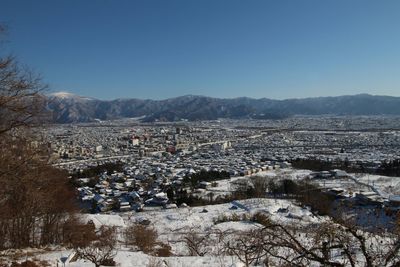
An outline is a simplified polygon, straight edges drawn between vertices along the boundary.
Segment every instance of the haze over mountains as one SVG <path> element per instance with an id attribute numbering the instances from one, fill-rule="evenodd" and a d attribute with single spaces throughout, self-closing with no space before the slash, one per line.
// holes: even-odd
<path id="1" fill-rule="evenodd" d="M 256 99 L 245 97 L 226 99 L 189 95 L 162 100 L 125 99 L 107 100 L 99 100 L 94 98 L 82 97 L 67 93 L 62 92 L 49 95 L 48 109 L 52 112 L 54 122 L 61 123 L 88 122 L 98 119 L 103 120 L 110 120 L 123 118 L 142 117 L 142 121 L 149 122 L 157 121 L 204 120 L 212 120 L 220 118 L 249 119 L 277 119 L 295 115 L 400 115 L 400 97 L 378 96 L 365 94 L 331 97 L 321 97 L 297 99 L 274 100 L 266 98 Z"/>

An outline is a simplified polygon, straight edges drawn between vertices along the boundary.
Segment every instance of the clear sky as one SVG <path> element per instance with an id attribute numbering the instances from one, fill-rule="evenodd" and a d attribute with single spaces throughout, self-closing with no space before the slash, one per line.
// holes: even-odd
<path id="1" fill-rule="evenodd" d="M 101 99 L 128 98 L 132 97 L 158 99 L 190 94 L 229 98 L 243 96 L 259 98 L 264 97 L 281 99 L 285 98 L 365 93 L 400 96 L 400 0 L 378 0 L 253 0 L 249 1 L 225 0 L 144 0 L 140 1 L 128 0 L 0 0 L 0 21 L 8 26 L 8 42 L 5 47 L 22 62 L 42 75 L 53 91 L 68 91 L 80 95 L 96 97 Z"/>

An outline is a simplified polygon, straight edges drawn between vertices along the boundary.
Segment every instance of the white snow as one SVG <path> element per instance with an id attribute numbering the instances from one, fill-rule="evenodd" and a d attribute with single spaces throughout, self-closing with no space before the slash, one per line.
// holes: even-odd
<path id="1" fill-rule="evenodd" d="M 203 257 L 193 257 L 187 256 L 186 248 L 182 242 L 183 237 L 190 229 L 200 233 L 212 232 L 216 230 L 225 231 L 231 230 L 240 231 L 255 229 L 261 225 L 247 221 L 231 221 L 219 223 L 214 223 L 219 217 L 225 215 L 229 217 L 235 214 L 240 218 L 244 213 L 249 217 L 257 212 L 261 212 L 269 215 L 271 219 L 290 224 L 308 223 L 321 221 L 323 219 L 315 217 L 307 210 L 295 205 L 289 200 L 255 199 L 248 199 L 234 202 L 241 208 L 235 209 L 231 209 L 232 203 L 214 205 L 210 205 L 198 207 L 192 207 L 173 209 L 156 209 L 138 213 L 132 212 L 112 214 L 86 214 L 82 215 L 82 220 L 86 222 L 92 220 L 97 228 L 103 225 L 116 226 L 122 231 L 126 227 L 132 223 L 146 219 L 151 221 L 151 225 L 158 231 L 160 241 L 169 243 L 175 256 L 164 258 L 155 257 L 120 246 L 115 259 L 118 265 L 122 267 L 147 266 L 150 261 L 156 262 L 161 266 L 237 266 L 238 260 L 230 256 L 217 256 L 207 255 Z M 47 260 L 53 266 L 57 266 L 56 262 L 62 258 L 66 258 L 73 252 L 70 250 L 55 250 L 57 251 L 46 252 L 34 257 L 43 260 Z M 80 266 L 84 267 L 95 266 L 92 264 L 79 259 L 77 262 L 68 263 L 64 266 L 76 267 Z M 281 208 L 287 209 L 287 213 L 280 213 L 276 212 Z M 63 266 L 61 262 L 58 266 Z"/>
<path id="2" fill-rule="evenodd" d="M 93 100 L 93 98 L 79 96 L 69 92 L 61 91 L 59 92 L 57 92 L 49 94 L 49 96 L 61 99 L 66 99 L 83 100 Z"/>

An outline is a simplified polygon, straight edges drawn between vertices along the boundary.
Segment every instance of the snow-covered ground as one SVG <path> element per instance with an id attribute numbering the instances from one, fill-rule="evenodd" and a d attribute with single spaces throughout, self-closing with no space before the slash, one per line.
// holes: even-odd
<path id="1" fill-rule="evenodd" d="M 185 234 L 190 231 L 194 231 L 198 233 L 211 233 L 217 231 L 244 231 L 260 227 L 257 223 L 246 221 L 225 221 L 220 218 L 242 217 L 246 215 L 248 219 L 257 212 L 266 213 L 271 220 L 285 224 L 294 225 L 314 223 L 319 223 L 329 219 L 325 217 L 316 217 L 306 208 L 299 207 L 290 200 L 278 199 L 247 199 L 224 204 L 169 209 L 153 208 L 146 208 L 144 212 L 133 212 L 102 214 L 82 214 L 82 221 L 91 221 L 98 227 L 104 225 L 117 227 L 121 233 L 130 225 L 145 220 L 150 221 L 150 225 L 158 231 L 159 241 L 170 244 L 173 257 L 155 257 L 133 249 L 120 244 L 115 259 L 117 266 L 127 267 L 142 266 L 167 266 L 172 267 L 189 266 L 194 267 L 199 266 L 239 266 L 236 257 L 208 255 L 202 257 L 189 255 L 185 245 L 182 241 Z M 317 181 L 323 186 L 333 188 L 338 187 L 355 190 L 364 189 L 362 183 L 372 186 L 384 196 L 400 193 L 400 178 L 375 175 L 353 175 L 361 183 L 355 189 L 355 181 L 351 179 L 330 179 Z M 288 178 L 297 180 L 302 179 L 310 174 L 310 170 L 296 170 L 290 168 L 278 170 L 271 170 L 255 174 L 266 178 L 279 179 Z M 28 257 L 47 261 L 53 266 L 57 266 L 57 261 L 67 258 L 73 251 L 59 248 L 52 251 L 37 252 Z M 232 177 L 234 178 L 219 181 L 217 186 L 206 189 L 205 194 L 212 192 L 215 196 L 229 194 L 232 190 L 231 183 L 247 177 Z M 80 260 L 76 262 L 66 263 L 65 266 L 78 267 L 95 266 L 91 263 Z M 60 261 L 58 266 L 64 266 Z M 20 259 L 25 260 L 26 256 Z"/>
<path id="2" fill-rule="evenodd" d="M 386 198 L 387 198 L 391 195 L 400 195 L 400 177 L 393 177 L 378 175 L 365 174 L 361 174 L 359 175 L 355 175 L 355 178 L 359 181 L 372 187 L 379 192 L 380 195 Z"/>
<path id="3" fill-rule="evenodd" d="M 212 256 L 194 257 L 188 256 L 156 257 L 145 254 L 140 251 L 131 251 L 123 249 L 119 249 L 114 259 L 118 266 L 123 267 L 142 267 L 150 266 L 165 267 L 185 267 L 189 266 L 194 267 L 206 267 L 236 266 L 241 266 L 234 257 L 216 257 Z M 57 260 L 68 257 L 73 252 L 68 250 L 64 250 L 62 251 L 46 252 L 36 256 L 35 258 L 39 260 L 45 260 L 52 266 L 57 266 Z M 64 265 L 67 267 L 94 267 L 93 263 L 87 261 L 79 260 L 79 261 L 67 263 Z M 58 263 L 58 266 L 64 266 L 63 263 Z"/>
<path id="4" fill-rule="evenodd" d="M 248 178 L 252 176 L 256 176 L 263 177 L 267 179 L 282 179 L 287 178 L 296 180 L 300 180 L 309 175 L 312 172 L 308 170 L 299 170 L 288 168 L 284 169 L 272 170 L 263 171 L 250 175 L 233 177 L 229 179 L 220 180 L 216 182 L 217 186 L 211 187 L 204 191 L 206 193 L 212 192 L 214 195 L 214 197 L 220 196 L 232 193 L 235 187 L 232 185 L 236 182 Z"/>
<path id="5" fill-rule="evenodd" d="M 223 216 L 229 217 L 235 214 L 238 216 L 245 214 L 250 215 L 260 212 L 268 214 L 272 220 L 278 221 L 289 224 L 294 224 L 315 222 L 319 222 L 324 219 L 313 216 L 309 210 L 295 205 L 290 201 L 286 200 L 258 199 L 248 199 L 246 200 L 236 201 L 232 203 L 162 210 L 162 209 L 137 213 L 97 214 L 86 214 L 81 217 L 86 221 L 92 220 L 97 227 L 103 225 L 116 226 L 122 231 L 126 227 L 132 223 L 144 220 L 149 220 L 151 224 L 158 232 L 160 241 L 171 244 L 173 257 L 160 258 L 145 254 L 125 247 L 121 244 L 119 247 L 115 260 L 119 266 L 129 267 L 134 266 L 146 266 L 151 262 L 156 262 L 163 266 L 236 266 L 237 260 L 233 257 L 223 256 L 210 256 L 199 257 L 189 256 L 183 242 L 183 235 L 190 231 L 194 230 L 198 233 L 209 233 L 217 230 L 222 231 L 232 230 L 237 231 L 244 231 L 261 226 L 256 223 L 245 221 L 233 221 L 218 223 L 217 220 Z M 34 258 L 47 261 L 53 266 L 57 266 L 57 260 L 68 257 L 73 251 L 68 250 L 58 250 L 54 251 L 48 251 L 40 254 L 36 254 Z M 94 265 L 81 259 L 76 262 L 67 263 L 65 266 L 77 267 L 80 266 L 87 267 Z M 232 205 L 239 208 L 232 209 Z"/>

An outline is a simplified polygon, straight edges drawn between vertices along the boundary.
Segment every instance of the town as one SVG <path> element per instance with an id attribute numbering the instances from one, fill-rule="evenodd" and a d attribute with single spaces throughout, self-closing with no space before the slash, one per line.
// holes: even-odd
<path id="1" fill-rule="evenodd" d="M 53 125 L 47 129 L 45 140 L 52 152 L 54 165 L 68 170 L 78 191 L 81 204 L 88 212 L 142 211 L 149 207 L 159 206 L 165 208 L 177 207 L 178 204 L 188 205 L 176 197 L 184 190 L 202 198 L 216 200 L 232 193 L 235 189 L 235 182 L 244 178 L 257 176 L 279 180 L 288 178 L 297 180 L 309 179 L 337 198 L 355 202 L 362 206 L 377 207 L 392 214 L 400 207 L 400 181 L 395 177 L 380 176 L 377 172 L 384 162 L 400 158 L 400 117 L 380 117 L 304 117 L 281 120 L 259 121 L 227 120 L 192 122 L 145 124 L 133 119 L 69 125 Z M 331 163 L 331 169 L 307 170 L 308 164 L 302 171 L 300 163 L 309 160 Z M 345 162 L 349 173 L 339 168 L 343 166 L 334 162 Z M 350 173 L 352 165 L 354 170 L 364 170 L 360 173 Z M 195 182 L 189 178 L 195 174 L 199 176 Z"/>

